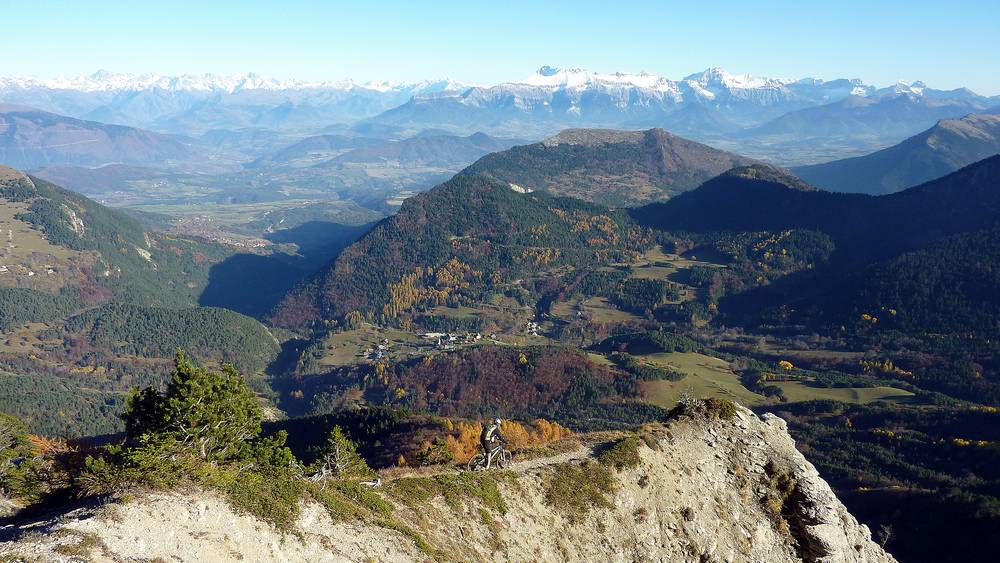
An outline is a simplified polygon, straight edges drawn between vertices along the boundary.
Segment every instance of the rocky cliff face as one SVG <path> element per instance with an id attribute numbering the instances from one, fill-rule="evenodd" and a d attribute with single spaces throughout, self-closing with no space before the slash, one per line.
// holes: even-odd
<path id="1" fill-rule="evenodd" d="M 334 517 L 320 504 L 305 503 L 295 530 L 284 534 L 253 518 L 235 513 L 222 499 L 189 493 L 150 494 L 98 507 L 83 508 L 43 521 L 6 528 L 1 552 L 18 559 L 55 561 L 76 558 L 99 561 L 152 560 L 194 561 L 331 561 L 498 560 L 503 561 L 884 562 L 896 561 L 872 540 L 869 530 L 850 515 L 812 465 L 795 448 L 782 420 L 768 414 L 762 419 L 740 407 L 730 419 L 711 414 L 696 414 L 644 429 L 635 465 L 615 469 L 592 460 L 603 449 L 600 440 L 554 456 L 518 462 L 512 471 L 495 473 L 500 499 L 418 487 L 419 483 L 447 479 L 451 470 L 437 474 L 384 475 L 380 494 L 394 505 L 392 526 L 367 518 Z M 578 469 L 611 475 L 606 497 L 589 508 L 568 509 L 558 501 L 552 485 Z M 584 480 L 583 489 L 601 480 Z"/>

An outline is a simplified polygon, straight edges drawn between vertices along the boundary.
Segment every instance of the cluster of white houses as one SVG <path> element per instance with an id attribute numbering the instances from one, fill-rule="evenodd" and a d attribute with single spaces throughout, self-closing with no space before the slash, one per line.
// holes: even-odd
<path id="1" fill-rule="evenodd" d="M 22 265 L 8 265 L 0 264 L 0 274 L 23 275 L 23 276 L 32 277 L 38 274 L 35 271 Z M 51 266 L 44 266 L 46 275 L 51 275 L 56 273 L 55 269 Z"/>

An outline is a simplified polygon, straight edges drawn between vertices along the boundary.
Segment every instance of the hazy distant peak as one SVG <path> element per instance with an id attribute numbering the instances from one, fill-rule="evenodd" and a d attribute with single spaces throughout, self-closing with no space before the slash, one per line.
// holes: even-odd
<path id="1" fill-rule="evenodd" d="M 21 112 L 33 112 L 42 111 L 30 106 L 16 104 L 0 103 L 0 113 Z"/>
<path id="2" fill-rule="evenodd" d="M 321 90 L 343 90 L 364 89 L 382 92 L 395 91 L 421 93 L 461 90 L 466 86 L 448 79 L 426 80 L 414 83 L 391 81 L 379 81 L 357 82 L 352 80 L 328 81 L 314 81 L 287 79 L 283 80 L 260 76 L 252 72 L 241 75 L 224 75 L 208 74 L 192 75 L 186 74 L 174 76 L 153 73 L 133 74 L 100 70 L 92 74 L 48 79 L 19 76 L 0 77 L 0 90 L 16 88 L 27 89 L 35 88 L 89 92 L 135 92 L 155 89 L 176 92 L 216 92 L 235 93 L 240 91 L 267 90 L 271 91 L 316 89 Z"/>

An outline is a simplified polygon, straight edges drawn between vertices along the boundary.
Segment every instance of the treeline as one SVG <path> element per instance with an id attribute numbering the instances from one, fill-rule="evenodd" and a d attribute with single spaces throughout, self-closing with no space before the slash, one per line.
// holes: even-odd
<path id="1" fill-rule="evenodd" d="M 215 308 L 191 308 L 179 309 L 155 307 L 143 307 L 121 304 L 111 304 L 73 316 L 65 322 L 65 326 L 57 333 L 64 338 L 69 346 L 79 346 L 81 338 L 98 352 L 120 356 L 136 356 L 154 358 L 170 358 L 179 347 L 188 350 L 197 358 L 233 364 L 245 372 L 256 373 L 264 370 L 280 351 L 280 345 L 266 327 L 254 319 L 228 310 Z"/>

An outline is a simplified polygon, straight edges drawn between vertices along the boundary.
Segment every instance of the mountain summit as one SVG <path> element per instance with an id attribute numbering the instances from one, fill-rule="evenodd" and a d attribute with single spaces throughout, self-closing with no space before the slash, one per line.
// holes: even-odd
<path id="1" fill-rule="evenodd" d="M 514 147 L 506 151 L 487 155 L 467 168 L 463 174 L 485 174 L 508 183 L 619 207 L 640 204 L 667 198 L 697 186 L 708 179 L 734 167 L 752 164 L 753 160 L 707 146 L 672 134 L 662 129 L 652 129 L 645 131 L 625 131 L 602 129 L 568 129 L 539 143 Z"/>

